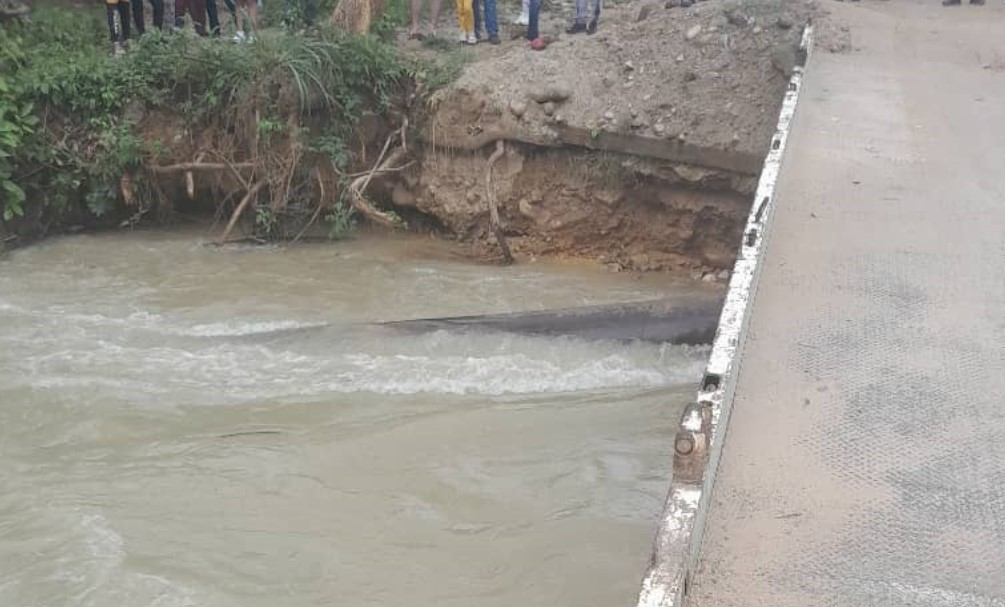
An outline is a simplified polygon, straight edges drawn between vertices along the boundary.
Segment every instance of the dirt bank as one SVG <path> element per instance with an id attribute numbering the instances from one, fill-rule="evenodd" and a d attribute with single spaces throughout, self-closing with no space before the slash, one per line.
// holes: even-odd
<path id="1" fill-rule="evenodd" d="M 496 250 L 489 224 L 486 164 L 498 141 L 505 141 L 505 152 L 494 165 L 491 184 L 512 249 L 519 254 L 591 257 L 619 269 L 668 270 L 717 275 L 731 265 L 760 165 L 768 147 L 786 83 L 794 64 L 803 26 L 824 14 L 813 2 L 766 0 L 744 2 L 709 0 L 684 9 L 673 0 L 622 4 L 606 11 L 596 36 L 563 34 L 566 15 L 557 12 L 544 18 L 542 29 L 551 42 L 546 52 L 532 53 L 520 41 L 509 41 L 501 47 L 478 46 L 476 59 L 454 84 L 433 95 L 424 132 L 428 150 L 415 172 L 397 177 L 387 186 L 395 204 L 433 216 L 451 231 L 490 255 Z"/>

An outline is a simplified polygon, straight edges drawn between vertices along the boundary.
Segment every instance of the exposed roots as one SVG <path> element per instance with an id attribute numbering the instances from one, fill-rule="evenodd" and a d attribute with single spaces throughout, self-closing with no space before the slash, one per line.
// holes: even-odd
<path id="1" fill-rule="evenodd" d="M 489 158 L 487 162 L 485 175 L 487 203 L 488 203 L 490 218 L 490 225 L 502 255 L 505 264 L 510 264 L 514 261 L 503 231 L 499 214 L 495 193 L 492 182 L 492 174 L 493 166 L 505 152 L 505 144 L 501 139 L 496 142 L 496 149 Z"/>
<path id="2" fill-rule="evenodd" d="M 235 209 L 223 232 L 218 240 L 218 244 L 222 244 L 226 243 L 231 232 L 235 226 L 240 216 L 255 197 L 258 192 L 268 183 L 264 181 L 260 181 L 252 186 L 248 191 Z"/>

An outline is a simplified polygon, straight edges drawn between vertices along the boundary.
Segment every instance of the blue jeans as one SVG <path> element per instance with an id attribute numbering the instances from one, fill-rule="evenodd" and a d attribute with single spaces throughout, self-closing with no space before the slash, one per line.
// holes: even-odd
<path id="1" fill-rule="evenodd" d="M 484 2 L 484 23 L 486 32 L 490 36 L 498 36 L 498 25 L 496 9 L 496 0 L 473 0 L 474 24 L 476 36 L 481 38 L 482 26 L 482 2 Z"/>
<path id="2" fill-rule="evenodd" d="M 529 23 L 527 31 L 527 36 L 528 40 L 534 40 L 540 37 L 539 28 L 539 17 L 541 6 L 541 0 L 530 0 L 529 5 Z"/>

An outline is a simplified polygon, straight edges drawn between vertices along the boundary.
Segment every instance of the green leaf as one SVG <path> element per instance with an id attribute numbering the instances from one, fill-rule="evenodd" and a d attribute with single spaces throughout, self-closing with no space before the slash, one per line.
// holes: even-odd
<path id="1" fill-rule="evenodd" d="M 12 200 L 19 204 L 25 200 L 26 196 L 24 190 L 14 182 L 9 180 L 6 180 L 2 182 L 3 189 L 7 192 L 8 204 Z"/>

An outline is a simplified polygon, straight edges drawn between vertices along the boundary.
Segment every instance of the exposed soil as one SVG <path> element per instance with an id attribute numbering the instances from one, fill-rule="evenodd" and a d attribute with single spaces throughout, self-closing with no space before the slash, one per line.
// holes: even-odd
<path id="1" fill-rule="evenodd" d="M 677 0 L 623 4 L 606 10 L 597 35 L 566 35 L 564 15 L 544 16 L 542 30 L 551 42 L 544 52 L 532 52 L 521 42 L 509 40 L 501 47 L 477 46 L 477 60 L 466 67 L 458 82 L 434 95 L 424 136 L 430 148 L 418 168 L 385 185 L 397 206 L 420 210 L 489 256 L 496 251 L 488 221 L 486 163 L 498 140 L 506 141 L 506 153 L 494 167 L 492 181 L 506 234 L 516 255 L 590 257 L 617 269 L 672 270 L 719 277 L 732 265 L 760 165 L 770 143 L 787 80 L 797 62 L 799 42 L 805 25 L 824 16 L 815 2 L 774 0 L 708 0 L 683 9 Z"/>

